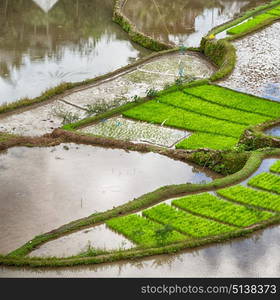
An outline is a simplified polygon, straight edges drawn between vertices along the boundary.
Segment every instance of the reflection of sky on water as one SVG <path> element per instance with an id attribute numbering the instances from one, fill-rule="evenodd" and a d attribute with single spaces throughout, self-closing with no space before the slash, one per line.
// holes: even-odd
<path id="1" fill-rule="evenodd" d="M 268 83 L 264 88 L 264 92 L 262 96 L 263 97 L 272 100 L 276 101 L 280 101 L 280 83 Z"/>
<path id="2" fill-rule="evenodd" d="M 47 13 L 48 12 L 53 8 L 53 6 L 60 0 L 33 0 L 43 11 Z"/>

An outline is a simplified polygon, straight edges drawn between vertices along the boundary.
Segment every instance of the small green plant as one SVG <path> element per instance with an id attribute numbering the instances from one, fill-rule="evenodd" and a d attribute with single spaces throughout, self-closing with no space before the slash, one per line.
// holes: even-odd
<path id="1" fill-rule="evenodd" d="M 151 88 L 147 90 L 146 91 L 146 96 L 150 98 L 152 98 L 156 96 L 157 96 L 158 93 L 157 90 L 153 89 L 155 88 Z"/>
<path id="2" fill-rule="evenodd" d="M 134 102 L 138 102 L 136 103 L 140 102 L 141 99 L 142 98 L 137 95 L 134 95 L 132 98 Z"/>

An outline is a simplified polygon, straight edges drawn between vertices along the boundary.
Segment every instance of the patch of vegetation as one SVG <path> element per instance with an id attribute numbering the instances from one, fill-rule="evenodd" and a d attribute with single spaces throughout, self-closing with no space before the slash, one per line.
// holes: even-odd
<path id="1" fill-rule="evenodd" d="M 272 192 L 274 192 L 280 194 L 280 176 L 275 175 L 267 172 L 264 172 L 252 178 L 248 183 L 248 185 L 266 190 Z"/>
<path id="2" fill-rule="evenodd" d="M 169 105 L 163 104 L 156 100 L 152 100 L 139 106 L 124 112 L 123 111 L 123 116 L 139 120 L 146 121 L 168 126 L 194 131 L 213 133 L 227 136 L 232 137 L 239 138 L 243 132 L 245 130 L 246 126 L 225 121 L 216 119 L 206 116 L 187 111 L 183 109 L 173 107 Z"/>
<path id="3" fill-rule="evenodd" d="M 160 102 L 190 111 L 222 120 L 224 120 L 236 123 L 243 125 L 253 125 L 257 124 L 262 123 L 272 118 L 271 117 L 261 116 L 261 115 L 243 111 L 238 109 L 225 107 L 224 105 L 217 104 L 208 101 L 202 98 L 200 98 L 184 93 L 178 91 L 174 93 L 161 96 L 156 98 Z"/>
<path id="4" fill-rule="evenodd" d="M 217 192 L 219 195 L 231 200 L 241 203 L 247 204 L 262 208 L 276 211 L 280 211 L 280 196 L 267 192 L 263 191 L 260 191 L 246 187 L 242 185 L 238 185 L 219 190 Z"/>
<path id="5" fill-rule="evenodd" d="M 248 21 L 241 24 L 228 30 L 227 33 L 230 34 L 243 34 L 249 32 L 250 32 L 257 27 L 262 26 L 267 24 L 267 22 L 271 22 L 277 19 L 278 17 L 268 13 L 264 13 L 250 19 Z"/>
<path id="6" fill-rule="evenodd" d="M 215 235 L 231 231 L 236 230 L 236 228 L 226 225 L 210 220 L 197 216 L 191 214 L 181 210 L 176 209 L 166 204 L 161 204 L 150 209 L 143 211 L 143 215 L 148 218 L 152 220 L 166 225 L 170 225 L 178 231 L 193 237 L 205 237 L 211 235 Z"/>
<path id="7" fill-rule="evenodd" d="M 235 204 L 217 197 L 208 193 L 203 193 L 179 199 L 173 200 L 172 204 L 178 207 L 186 210 L 203 216 L 212 218 L 218 221 L 225 222 L 225 223 L 241 227 L 246 227 L 267 220 L 275 215 L 272 213 L 246 207 L 242 205 Z"/>
<path id="8" fill-rule="evenodd" d="M 238 92 L 225 88 L 214 85 L 203 85 L 193 88 L 188 88 L 184 90 L 185 93 L 196 96 L 209 101 L 210 102 L 225 106 L 231 108 L 242 110 L 248 112 L 265 116 L 271 117 L 271 119 L 280 117 L 280 103 L 275 102 L 254 96 Z"/>
<path id="9" fill-rule="evenodd" d="M 109 220 L 106 223 L 108 227 L 122 234 L 135 243 L 144 247 L 160 246 L 179 241 L 185 240 L 187 237 L 173 230 L 174 229 L 167 228 L 148 219 L 136 215 L 127 216 L 116 218 Z"/>
<path id="10" fill-rule="evenodd" d="M 193 134 L 189 137 L 176 144 L 176 149 L 188 149 L 193 150 L 207 148 L 207 149 L 222 150 L 227 150 L 231 149 L 237 144 L 239 139 L 237 138 L 229 137 L 221 135 L 206 133 L 198 132 Z"/>
<path id="11" fill-rule="evenodd" d="M 277 162 L 270 167 L 270 170 L 271 172 L 280 173 L 280 160 L 277 161 Z"/>

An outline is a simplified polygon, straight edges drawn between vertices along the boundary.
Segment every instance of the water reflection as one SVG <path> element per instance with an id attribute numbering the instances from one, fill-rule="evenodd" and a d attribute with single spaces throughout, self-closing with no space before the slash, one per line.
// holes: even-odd
<path id="1" fill-rule="evenodd" d="M 198 46 L 203 36 L 207 34 L 210 29 L 228 21 L 237 15 L 241 12 L 265 3 L 265 0 L 178 0 L 174 1 L 164 0 L 128 0 L 124 8 L 124 12 L 128 18 L 134 22 L 141 31 L 166 42 L 179 44 L 184 43 L 189 46 Z"/>
<path id="2" fill-rule="evenodd" d="M 79 81 L 109 72 L 131 62 L 137 58 L 151 52 L 129 41 L 128 36 L 118 25 L 112 22 L 113 0 L 105 0 L 101 3 L 97 0 L 38 0 L 34 1 L 30 0 L 19 1 L 15 0 L 5 0 L 0 2 L 0 104 L 6 101 L 9 102 L 26 96 L 31 97 L 38 96 L 41 92 L 62 82 L 72 82 Z"/>

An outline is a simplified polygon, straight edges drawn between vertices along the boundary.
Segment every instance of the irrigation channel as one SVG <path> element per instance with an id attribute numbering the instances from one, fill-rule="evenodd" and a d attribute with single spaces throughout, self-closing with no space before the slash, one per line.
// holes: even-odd
<path id="1" fill-rule="evenodd" d="M 115 229 L 127 216 L 103 219 L 92 227 L 90 222 L 80 230 L 74 229 L 75 220 L 97 219 L 122 205 L 129 207 L 128 214 L 134 213 L 132 202 L 139 197 L 158 197 L 144 195 L 162 187 L 161 194 L 171 186 L 176 190 L 187 186 L 200 193 L 199 186 L 206 186 L 216 179 L 218 184 L 206 189 L 212 197 L 217 197 L 230 218 L 230 211 L 244 211 L 240 219 L 229 221 L 218 215 L 193 214 L 190 218 L 197 218 L 202 235 L 192 235 L 180 228 L 171 228 L 175 244 L 201 241 L 233 233 L 259 228 L 276 223 L 279 217 L 279 189 L 268 180 L 263 184 L 258 183 L 257 177 L 267 173 L 278 185 L 279 173 L 279 151 L 274 158 L 264 159 L 257 171 L 238 184 L 244 188 L 250 188 L 251 201 L 259 201 L 259 195 L 253 196 L 254 191 L 266 190 L 273 203 L 259 205 L 226 198 L 217 188 L 228 186 L 220 175 L 207 169 L 208 159 L 199 166 L 185 161 L 181 155 L 197 153 L 178 149 L 199 149 L 204 138 L 217 150 L 219 145 L 225 145 L 223 150 L 236 145 L 241 132 L 250 125 L 267 122 L 278 115 L 279 89 L 279 76 L 277 56 L 279 21 L 263 30 L 233 43 L 237 51 L 236 68 L 232 74 L 218 83 L 221 87 L 204 85 L 171 94 L 182 99 L 192 99 L 190 106 L 168 102 L 168 97 L 146 102 L 158 91 L 170 87 L 182 74 L 193 81 L 210 79 L 220 66 L 197 51 L 178 52 L 172 50 L 158 56 L 133 41 L 123 29 L 112 21 L 114 0 L 105 0 L 101 4 L 94 0 L 28 0 L 24 1 L 6 0 L 0 2 L 0 104 L 8 104 L 21 99 L 38 97 L 46 90 L 65 82 L 76 83 L 102 75 L 96 82 L 90 81 L 40 103 L 0 113 L 0 144 L 4 150 L 0 154 L 0 258 L 14 251 L 21 254 L 17 257 L 13 254 L 5 258 L 29 260 L 52 257 L 65 258 L 93 251 L 103 251 L 104 257 L 114 255 L 114 251 L 142 251 L 143 245 L 132 238 L 128 228 Z M 36 268 L 0 266 L 0 277 L 195 277 L 243 277 L 280 276 L 279 243 L 280 231 L 279 226 L 270 227 L 245 237 L 171 254 L 84 267 Z M 159 41 L 174 46 L 199 46 L 201 40 L 211 29 L 236 17 L 241 13 L 268 2 L 266 1 L 223 0 L 205 1 L 127 0 L 121 9 L 125 17 L 135 24 L 137 30 Z M 242 96 L 245 101 L 259 101 L 258 109 L 253 102 L 247 108 L 245 102 L 232 107 L 219 103 L 226 92 L 234 103 L 237 94 L 222 87 L 251 94 Z M 142 214 L 145 207 L 138 207 L 133 217 L 148 228 L 162 228 L 164 221 Z M 121 104 L 133 108 L 96 120 L 91 113 L 99 106 L 112 109 Z M 159 205 L 166 205 L 175 213 L 186 214 L 192 208 L 176 206 L 173 202 L 185 200 L 170 198 Z M 23 244 L 37 242 L 35 236 L 46 234 L 47 239 L 30 250 Z M 266 135 L 279 136 L 279 124 L 266 130 Z M 212 89 L 216 103 L 211 103 L 210 93 L 200 94 L 200 89 Z M 267 42 L 272 58 L 263 53 L 262 41 Z M 10 134 L 15 134 L 19 142 L 9 146 Z M 76 128 L 70 126 L 90 119 L 95 121 Z M 198 118 L 188 127 L 180 126 L 187 123 L 186 118 Z M 187 148 L 184 144 L 189 136 L 195 148 Z M 157 209 L 158 201 L 152 200 L 147 209 Z M 158 112 L 150 115 L 144 108 L 150 106 Z M 201 105 L 207 105 L 209 111 L 201 113 Z M 110 77 L 105 75 L 124 66 Z M 251 217 L 239 224 L 246 213 Z M 204 123 L 204 129 L 200 132 L 199 122 Z M 273 101 L 253 97 L 253 94 Z M 245 118 L 238 120 L 238 113 Z M 267 68 L 262 68 L 265 59 Z M 58 234 L 58 238 L 47 237 Z M 249 225 L 250 218 L 256 218 Z M 104 144 L 97 142 L 100 137 Z M 152 250 L 155 244 L 150 244 Z"/>

